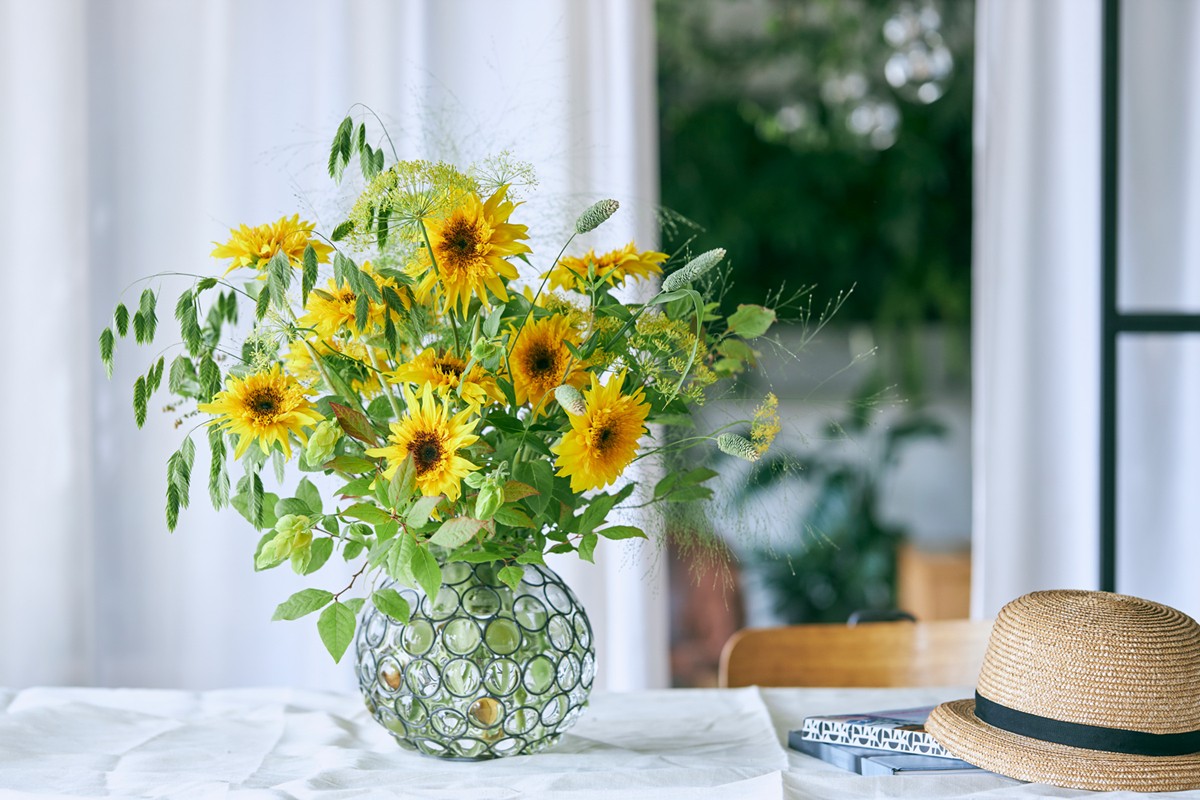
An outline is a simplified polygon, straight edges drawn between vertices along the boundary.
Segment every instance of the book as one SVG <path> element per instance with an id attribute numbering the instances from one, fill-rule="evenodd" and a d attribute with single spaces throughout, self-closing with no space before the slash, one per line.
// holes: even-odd
<path id="1" fill-rule="evenodd" d="M 845 715 L 812 716 L 805 719 L 800 730 L 802 739 L 849 746 L 944 758 L 954 758 L 925 730 L 924 724 L 933 707 L 918 708 Z"/>
<path id="2" fill-rule="evenodd" d="M 986 772 L 960 759 L 896 753 L 877 749 L 827 743 L 802 738 L 802 730 L 789 731 L 788 743 L 791 748 L 851 772 L 866 775 L 901 775 Z"/>

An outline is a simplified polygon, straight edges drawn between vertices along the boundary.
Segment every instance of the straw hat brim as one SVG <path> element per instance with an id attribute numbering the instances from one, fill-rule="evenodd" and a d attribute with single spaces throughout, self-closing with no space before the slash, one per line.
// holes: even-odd
<path id="1" fill-rule="evenodd" d="M 1083 749 L 1029 738 L 994 727 L 978 719 L 974 714 L 975 699 L 965 699 L 941 704 L 933 710 L 925 727 L 945 749 L 955 756 L 972 764 L 1002 775 L 1026 781 L 1051 783 L 1058 786 L 1093 790 L 1174 791 L 1200 788 L 1200 754 L 1165 757 L 1142 756 Z"/>

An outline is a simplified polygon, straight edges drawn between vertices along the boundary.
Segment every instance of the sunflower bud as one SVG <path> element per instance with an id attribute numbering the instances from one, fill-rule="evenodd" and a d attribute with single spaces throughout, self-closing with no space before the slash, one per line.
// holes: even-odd
<path id="1" fill-rule="evenodd" d="M 690 261 L 682 268 L 668 276 L 663 280 L 662 289 L 665 293 L 684 288 L 694 282 L 707 273 L 724 259 L 726 252 L 723 248 L 717 248 L 701 254 Z"/>
<path id="2" fill-rule="evenodd" d="M 760 455 L 752 442 L 741 435 L 730 433 L 725 433 L 717 437 L 717 445 L 719 450 L 724 453 L 751 462 L 757 461 Z"/>
<path id="3" fill-rule="evenodd" d="M 619 207 L 618 201 L 611 199 L 605 199 L 597 202 L 582 213 L 577 220 L 575 227 L 577 234 L 583 234 L 593 230 L 603 223 L 616 212 Z"/>
<path id="4" fill-rule="evenodd" d="M 305 449 L 305 458 L 309 465 L 318 466 L 328 461 L 342 435 L 342 429 L 336 421 L 327 420 L 318 424 L 311 435 Z"/>
<path id="5" fill-rule="evenodd" d="M 554 389 L 555 398 L 561 407 L 571 415 L 579 416 L 586 413 L 586 404 L 582 394 L 579 390 L 572 386 L 566 385 L 560 385 Z"/>
<path id="6" fill-rule="evenodd" d="M 482 520 L 490 520 L 504 503 L 504 494 L 502 485 L 497 481 L 489 478 L 480 489 L 475 506 L 475 518 Z"/>

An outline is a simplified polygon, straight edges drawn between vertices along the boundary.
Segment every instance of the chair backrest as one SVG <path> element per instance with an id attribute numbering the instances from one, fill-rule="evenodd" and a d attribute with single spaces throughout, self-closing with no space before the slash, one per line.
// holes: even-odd
<path id="1" fill-rule="evenodd" d="M 904 687 L 975 685 L 991 628 L 991 621 L 948 620 L 944 621 L 868 623 L 851 627 L 840 624 L 814 624 L 738 631 L 726 644 L 720 660 L 719 686 Z"/>

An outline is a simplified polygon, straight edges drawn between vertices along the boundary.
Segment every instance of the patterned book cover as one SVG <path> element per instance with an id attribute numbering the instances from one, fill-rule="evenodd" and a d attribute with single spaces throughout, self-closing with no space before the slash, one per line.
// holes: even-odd
<path id="1" fill-rule="evenodd" d="M 897 752 L 949 758 L 954 757 L 941 747 L 925 729 L 924 724 L 933 707 L 918 708 L 849 715 L 812 716 L 805 719 L 801 729 L 801 737 L 808 740 Z"/>

